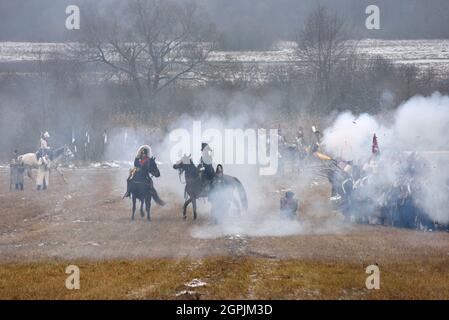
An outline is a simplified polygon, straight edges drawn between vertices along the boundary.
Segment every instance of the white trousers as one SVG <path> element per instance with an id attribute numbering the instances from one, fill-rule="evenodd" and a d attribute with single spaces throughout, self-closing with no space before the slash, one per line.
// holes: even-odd
<path id="1" fill-rule="evenodd" d="M 44 181 L 47 188 L 49 185 L 49 170 L 47 170 L 43 168 L 39 168 L 37 172 L 36 185 L 39 186 L 44 186 Z"/>

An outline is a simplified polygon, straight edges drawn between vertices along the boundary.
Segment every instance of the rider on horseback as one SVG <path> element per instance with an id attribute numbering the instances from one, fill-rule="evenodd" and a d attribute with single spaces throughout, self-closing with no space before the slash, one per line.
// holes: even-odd
<path id="1" fill-rule="evenodd" d="M 50 137 L 50 136 L 47 130 L 45 132 L 41 134 L 40 141 L 40 147 L 36 155 L 38 159 L 44 156 L 49 154 L 50 148 L 48 145 L 48 140 Z"/>
<path id="2" fill-rule="evenodd" d="M 213 169 L 213 164 L 212 153 L 213 151 L 210 146 L 206 143 L 202 143 L 201 148 L 202 155 L 201 156 L 200 163 L 198 167 L 200 171 L 200 173 L 201 179 L 204 184 L 209 185 L 213 179 L 215 174 L 214 167 Z"/>
<path id="3" fill-rule="evenodd" d="M 136 177 L 140 178 L 144 182 L 149 179 L 148 170 L 149 162 L 151 154 L 151 147 L 147 145 L 142 145 L 138 150 L 134 162 L 134 168 L 131 169 L 129 176 L 127 180 L 127 190 L 123 198 L 130 196 L 130 182 Z"/>

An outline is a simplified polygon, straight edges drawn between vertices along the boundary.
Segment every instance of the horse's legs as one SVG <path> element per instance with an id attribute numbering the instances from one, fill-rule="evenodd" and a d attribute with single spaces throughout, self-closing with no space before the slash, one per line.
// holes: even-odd
<path id="1" fill-rule="evenodd" d="M 183 206 L 183 219 L 186 219 L 186 210 L 189 203 L 192 202 L 192 198 L 190 196 L 189 199 L 186 200 Z"/>
<path id="2" fill-rule="evenodd" d="M 193 213 L 193 217 L 195 221 L 197 218 L 197 211 L 196 213 L 197 205 L 195 197 L 192 201 Z"/>
<path id="3" fill-rule="evenodd" d="M 147 213 L 147 217 L 148 221 L 151 221 L 151 217 L 150 213 L 151 207 L 151 195 L 150 195 L 145 198 L 145 204 Z"/>
<path id="4" fill-rule="evenodd" d="M 145 197 L 140 199 L 140 205 L 141 203 L 140 208 L 140 212 L 142 219 L 145 215 L 145 214 L 143 210 L 143 208 L 146 196 Z"/>
<path id="5" fill-rule="evenodd" d="M 132 198 L 132 220 L 134 220 L 134 218 L 136 207 L 136 197 L 133 193 Z"/>

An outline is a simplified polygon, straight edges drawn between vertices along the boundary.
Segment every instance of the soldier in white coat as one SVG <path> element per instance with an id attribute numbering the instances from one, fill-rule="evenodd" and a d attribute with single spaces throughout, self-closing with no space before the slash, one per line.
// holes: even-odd
<path id="1" fill-rule="evenodd" d="M 38 167 L 37 176 L 36 180 L 37 190 L 46 190 L 49 184 L 50 163 L 50 161 L 48 155 L 44 155 L 44 156 L 39 158 L 38 163 Z"/>
<path id="2" fill-rule="evenodd" d="M 50 136 L 47 130 L 45 133 L 41 134 L 40 143 L 40 147 L 37 153 L 37 157 L 40 158 L 49 153 L 50 149 L 50 148 L 48 144 L 48 140 L 50 137 Z"/>

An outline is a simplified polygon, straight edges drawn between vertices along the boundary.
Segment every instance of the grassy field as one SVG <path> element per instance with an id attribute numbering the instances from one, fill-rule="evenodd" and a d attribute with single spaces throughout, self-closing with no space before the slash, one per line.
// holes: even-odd
<path id="1" fill-rule="evenodd" d="M 293 260 L 282 260 L 262 258 L 247 258 L 211 257 L 199 260 L 181 259 L 161 259 L 90 261 L 14 263 L 0 265 L 0 299 L 7 299 L 449 299 L 449 277 L 447 259 L 436 259 L 419 263 L 406 263 L 379 265 L 381 273 L 381 290 L 369 290 L 365 288 L 366 266 L 343 262 L 321 262 Z M 80 290 L 68 290 L 65 286 L 65 267 L 70 264 L 76 264 L 80 269 Z M 193 289 L 185 285 L 194 279 L 199 279 L 207 284 Z"/>
<path id="2" fill-rule="evenodd" d="M 265 205 L 257 220 L 239 220 L 240 231 L 222 229 L 210 224 L 208 215 L 201 211 L 198 220 L 193 220 L 189 211 L 188 220 L 182 220 L 180 209 L 182 204 L 175 195 L 161 187 L 161 194 L 168 199 L 175 199 L 163 208 L 154 206 L 152 223 L 140 218 L 130 222 L 130 202 L 120 200 L 124 189 L 116 182 L 126 178 L 127 170 L 110 170 L 65 171 L 69 185 L 56 177 L 45 196 L 30 189 L 20 193 L 9 191 L 4 183 L 0 185 L 0 299 L 449 299 L 449 234 L 445 232 L 423 232 L 380 226 L 344 224 L 325 206 L 328 192 L 325 185 L 298 187 L 297 193 L 304 196 L 299 219 L 287 224 L 304 226 L 291 234 L 278 236 L 274 233 L 258 235 L 245 234 L 245 231 L 285 228 L 285 222 L 275 220 L 279 196 L 276 192 L 263 192 Z M 365 286 L 367 265 L 378 264 L 380 271 L 380 290 L 368 290 Z M 80 267 L 80 290 L 68 290 L 65 286 L 67 266 L 73 264 Z M 199 287 L 186 286 L 194 279 L 199 279 L 207 284 Z M 275 190 L 294 185 L 292 181 L 276 184 Z M 8 177 L 0 171 L 0 180 Z M 312 193 L 318 198 L 317 202 L 312 201 Z"/>

